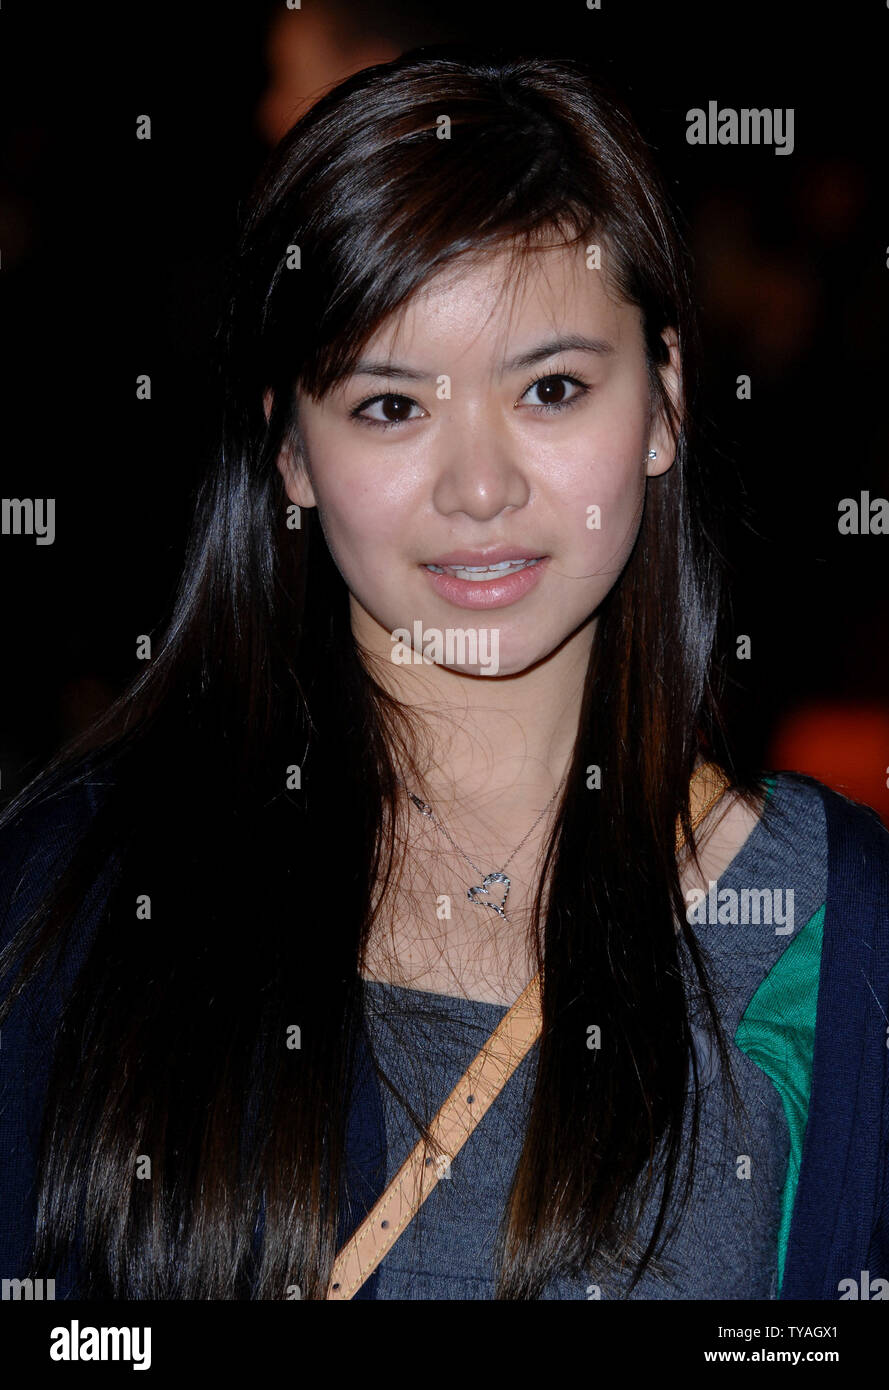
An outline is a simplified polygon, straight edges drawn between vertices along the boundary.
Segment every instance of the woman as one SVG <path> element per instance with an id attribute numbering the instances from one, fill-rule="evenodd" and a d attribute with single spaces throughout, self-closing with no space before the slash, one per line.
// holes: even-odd
<path id="1" fill-rule="evenodd" d="M 742 767 L 721 711 L 719 491 L 695 438 L 696 339 L 682 238 L 644 143 L 626 113 L 576 63 L 422 50 L 352 76 L 309 110 L 272 156 L 245 214 L 223 344 L 224 421 L 218 459 L 201 492 L 181 589 L 166 635 L 143 673 L 89 737 L 57 759 L 4 815 L 4 1268 L 57 1279 L 57 1296 L 144 1298 L 837 1298 L 839 1277 L 886 1276 L 886 931 L 887 837 L 870 813 L 809 780 Z M 535 999 L 525 1052 L 462 1147 L 434 1150 L 432 1121 L 512 1004 Z M 395 1235 L 374 1207 L 417 1144 L 438 1179 Z M 335 1256 L 372 1230 L 378 1255 L 343 1281 Z"/>

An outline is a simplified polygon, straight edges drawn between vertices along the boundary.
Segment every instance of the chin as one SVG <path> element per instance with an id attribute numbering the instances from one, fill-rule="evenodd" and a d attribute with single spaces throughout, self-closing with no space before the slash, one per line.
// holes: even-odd
<path id="1" fill-rule="evenodd" d="M 527 654 L 514 651 L 508 652 L 501 650 L 485 664 L 480 663 L 457 665 L 446 663 L 438 663 L 459 674 L 467 675 L 486 680 L 492 680 L 498 677 L 515 676 L 529 669 L 549 654 L 549 648 L 546 652 L 529 649 Z"/>

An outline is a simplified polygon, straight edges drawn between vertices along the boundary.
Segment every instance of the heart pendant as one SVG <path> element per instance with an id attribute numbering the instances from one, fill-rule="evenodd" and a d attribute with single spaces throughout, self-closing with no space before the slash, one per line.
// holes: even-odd
<path id="1" fill-rule="evenodd" d="M 503 909 L 510 887 L 510 878 L 502 872 L 495 872 L 486 875 L 481 886 L 474 886 L 469 889 L 467 895 L 470 900 L 478 905 L 488 907 L 497 912 L 500 916 L 506 918 Z M 484 894 L 487 898 L 490 884 L 500 883 L 505 885 L 502 898 L 499 904 L 482 901 L 478 894 Z"/>

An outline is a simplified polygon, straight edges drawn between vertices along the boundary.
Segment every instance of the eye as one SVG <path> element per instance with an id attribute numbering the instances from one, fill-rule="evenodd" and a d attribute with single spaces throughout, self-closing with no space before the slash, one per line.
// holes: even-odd
<path id="1" fill-rule="evenodd" d="M 362 402 L 350 411 L 351 418 L 385 429 L 412 419 L 421 418 L 422 408 L 412 399 L 402 395 L 387 393 Z M 379 410 L 378 414 L 366 413 L 372 408 Z M 414 415 L 410 414 L 413 409 L 421 413 Z"/>
<path id="2" fill-rule="evenodd" d="M 530 402 L 530 408 L 539 413 L 553 413 L 571 406 L 589 392 L 589 386 L 582 380 L 564 373 L 560 373 L 540 378 L 530 384 L 521 395 L 520 401 L 534 391 L 538 392 L 538 400 Z"/>

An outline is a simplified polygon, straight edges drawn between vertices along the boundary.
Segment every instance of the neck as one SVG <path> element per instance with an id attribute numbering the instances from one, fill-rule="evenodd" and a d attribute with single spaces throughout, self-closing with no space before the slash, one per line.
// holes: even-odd
<path id="1" fill-rule="evenodd" d="M 555 652 L 518 674 L 492 677 L 469 675 L 438 665 L 401 666 L 382 659 L 371 660 L 371 668 L 377 683 L 402 702 L 421 720 L 424 738 L 419 779 L 408 771 L 402 774 L 406 786 L 431 804 L 436 814 L 491 811 L 500 824 L 525 820 L 529 811 L 541 809 L 563 783 L 571 758 L 579 723 L 593 631 L 592 622 L 567 639 Z"/>

